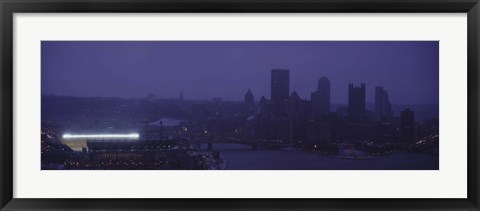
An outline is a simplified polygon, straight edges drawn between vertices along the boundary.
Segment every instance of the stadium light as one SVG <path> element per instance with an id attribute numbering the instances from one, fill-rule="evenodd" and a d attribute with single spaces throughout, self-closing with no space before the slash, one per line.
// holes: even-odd
<path id="1" fill-rule="evenodd" d="M 63 137 L 65 139 L 84 138 L 118 138 L 133 139 L 137 139 L 139 138 L 139 134 L 135 133 L 130 133 L 132 134 L 76 134 L 78 135 L 70 134 L 64 134 Z"/>

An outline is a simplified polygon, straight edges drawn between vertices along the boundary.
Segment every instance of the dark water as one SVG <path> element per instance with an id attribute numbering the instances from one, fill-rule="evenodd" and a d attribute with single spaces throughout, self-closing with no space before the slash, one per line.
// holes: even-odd
<path id="1" fill-rule="evenodd" d="M 365 159 L 346 159 L 330 157 L 320 154 L 292 149 L 270 149 L 272 150 L 258 149 L 254 150 L 249 146 L 237 144 L 214 144 L 213 149 L 220 152 L 220 157 L 228 163 L 227 170 L 438 170 L 439 166 L 439 156 L 432 154 L 421 154 L 403 153 L 393 154 Z"/>

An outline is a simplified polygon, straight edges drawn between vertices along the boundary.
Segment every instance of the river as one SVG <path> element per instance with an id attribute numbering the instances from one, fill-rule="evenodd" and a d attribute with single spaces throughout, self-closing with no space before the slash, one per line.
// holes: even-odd
<path id="1" fill-rule="evenodd" d="M 400 153 L 392 154 L 364 159 L 353 159 L 337 158 L 331 157 L 317 153 L 310 152 L 293 149 L 252 149 L 250 146 L 238 144 L 213 144 L 213 150 L 220 152 L 220 156 L 228 165 L 227 170 L 439 170 L 439 158 L 438 154 L 426 154 Z M 202 148 L 205 149 L 207 145 L 203 145 Z"/>

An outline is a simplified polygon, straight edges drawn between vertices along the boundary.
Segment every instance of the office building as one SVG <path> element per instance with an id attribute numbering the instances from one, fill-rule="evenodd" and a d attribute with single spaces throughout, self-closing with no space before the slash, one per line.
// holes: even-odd
<path id="1" fill-rule="evenodd" d="M 380 122 L 391 122 L 393 114 L 392 111 L 391 104 L 389 99 L 388 92 L 382 87 L 375 87 L 375 121 Z"/>
<path id="2" fill-rule="evenodd" d="M 403 141 L 410 143 L 414 142 L 415 136 L 415 127 L 414 116 L 414 112 L 408 109 L 401 111 L 401 118 L 400 127 L 401 137 Z"/>
<path id="3" fill-rule="evenodd" d="M 271 72 L 271 95 L 272 111 L 277 115 L 285 114 L 286 113 L 286 109 L 287 103 L 289 96 L 289 70 L 287 69 L 273 69 Z"/>
<path id="4" fill-rule="evenodd" d="M 348 112 L 350 120 L 351 121 L 356 123 L 360 123 L 365 121 L 366 108 L 366 104 L 365 100 L 366 96 L 365 94 L 366 86 L 363 82 L 360 86 L 354 86 L 354 85 L 350 83 L 349 85 L 348 102 Z"/>
<path id="5" fill-rule="evenodd" d="M 324 77 L 323 77 L 318 80 L 318 86 L 316 91 L 311 94 L 311 110 L 314 118 L 319 119 L 323 116 L 329 114 L 330 112 L 330 82 L 328 78 Z"/>
<path id="6" fill-rule="evenodd" d="M 244 105 L 246 112 L 250 114 L 250 113 L 254 112 L 255 108 L 254 98 L 253 94 L 250 89 L 246 92 L 246 93 L 244 97 Z"/>

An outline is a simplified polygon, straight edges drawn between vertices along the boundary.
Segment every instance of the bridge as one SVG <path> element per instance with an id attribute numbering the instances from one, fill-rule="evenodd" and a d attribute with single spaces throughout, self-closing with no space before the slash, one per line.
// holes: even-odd
<path id="1" fill-rule="evenodd" d="M 180 137 L 180 141 L 186 144 L 208 144 L 207 147 L 210 152 L 213 148 L 213 144 L 237 144 L 248 145 L 252 147 L 252 149 L 263 148 L 273 148 L 286 147 L 290 145 L 286 142 L 282 142 L 277 140 L 262 141 L 258 140 L 254 140 L 232 139 L 225 138 L 219 139 L 215 139 L 211 137 L 202 137 L 198 138 Z"/>

